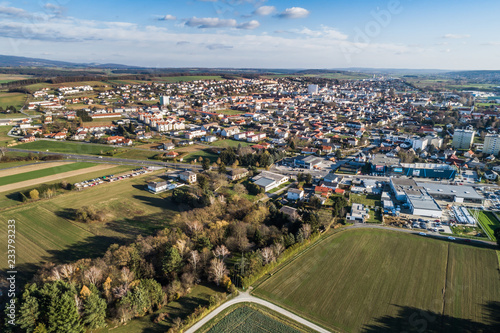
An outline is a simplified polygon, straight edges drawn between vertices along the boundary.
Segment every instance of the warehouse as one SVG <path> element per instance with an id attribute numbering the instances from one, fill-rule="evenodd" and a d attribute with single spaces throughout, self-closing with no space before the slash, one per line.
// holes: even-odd
<path id="1" fill-rule="evenodd" d="M 458 186 L 456 185 L 451 185 L 432 183 L 419 182 L 418 185 L 426 190 L 430 195 L 436 199 L 460 203 L 464 202 L 471 203 L 484 204 L 484 197 L 475 191 L 474 187 L 463 185 Z"/>
<path id="2" fill-rule="evenodd" d="M 435 200 L 423 190 L 419 190 L 421 194 L 407 194 L 407 202 L 410 206 L 411 214 L 416 215 L 437 218 L 441 218 L 442 214 L 442 210 Z"/>

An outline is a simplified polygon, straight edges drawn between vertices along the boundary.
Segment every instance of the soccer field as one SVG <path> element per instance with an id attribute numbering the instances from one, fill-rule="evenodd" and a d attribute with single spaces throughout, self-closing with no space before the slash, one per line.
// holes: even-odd
<path id="1" fill-rule="evenodd" d="M 480 211 L 478 217 L 478 221 L 482 228 L 487 234 L 490 239 L 494 241 L 496 240 L 495 236 L 494 235 L 494 231 L 496 228 L 500 228 L 500 223 L 493 212 Z"/>
<path id="2" fill-rule="evenodd" d="M 481 248 L 392 231 L 372 230 L 349 230 L 337 234 L 322 242 L 300 257 L 274 274 L 255 289 L 255 295 L 271 301 L 330 329 L 348 332 L 370 331 L 417 331 L 418 320 L 425 320 L 427 327 L 425 331 L 458 331 L 466 326 L 480 328 L 490 323 L 491 319 L 487 309 L 500 304 L 500 280 L 498 274 L 499 264 L 495 250 Z"/>

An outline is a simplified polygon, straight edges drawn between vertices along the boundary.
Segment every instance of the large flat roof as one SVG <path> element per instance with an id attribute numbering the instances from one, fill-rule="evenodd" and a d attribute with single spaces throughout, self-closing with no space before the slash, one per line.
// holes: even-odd
<path id="1" fill-rule="evenodd" d="M 383 154 L 374 154 L 370 160 L 370 162 L 374 165 L 385 165 L 383 166 L 399 165 L 400 163 L 400 159 L 395 157 L 389 157 Z"/>
<path id="2" fill-rule="evenodd" d="M 434 211 L 443 211 L 440 207 L 432 197 L 428 195 L 426 195 L 424 191 L 421 191 L 419 195 L 413 194 L 407 194 L 407 197 L 414 209 L 422 209 Z"/>
<path id="3" fill-rule="evenodd" d="M 419 182 L 417 184 L 426 190 L 430 195 L 449 196 L 455 196 L 460 198 L 471 199 L 483 200 L 484 198 L 483 196 L 476 192 L 474 188 L 470 186 L 464 185 L 450 185 L 433 183 Z"/>

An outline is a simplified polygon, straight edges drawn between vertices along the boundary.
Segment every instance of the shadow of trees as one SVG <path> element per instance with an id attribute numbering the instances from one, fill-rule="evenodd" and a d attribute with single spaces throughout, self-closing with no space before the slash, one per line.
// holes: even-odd
<path id="1" fill-rule="evenodd" d="M 428 310 L 424 310 L 413 307 L 403 306 L 397 306 L 399 310 L 397 316 L 383 316 L 376 319 L 374 324 L 366 325 L 362 328 L 362 332 L 372 333 L 377 332 L 416 332 L 420 333 L 427 332 L 480 332 L 487 333 L 492 332 L 500 333 L 500 302 L 495 301 L 491 301 L 482 305 L 484 313 L 483 315 L 486 319 L 484 323 L 477 322 L 469 319 L 457 318 L 446 315 L 442 315 Z"/>

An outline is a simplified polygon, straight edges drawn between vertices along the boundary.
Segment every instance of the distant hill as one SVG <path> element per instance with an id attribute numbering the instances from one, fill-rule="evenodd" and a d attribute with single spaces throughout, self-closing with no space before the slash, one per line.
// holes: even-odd
<path id="1" fill-rule="evenodd" d="M 16 56 L 0 55 L 0 67 L 35 67 L 52 68 L 56 67 L 61 68 L 90 68 L 109 69 L 120 69 L 141 68 L 137 66 L 130 66 L 119 64 L 107 64 L 85 63 L 77 63 L 60 61 L 37 58 L 20 57 Z"/>

